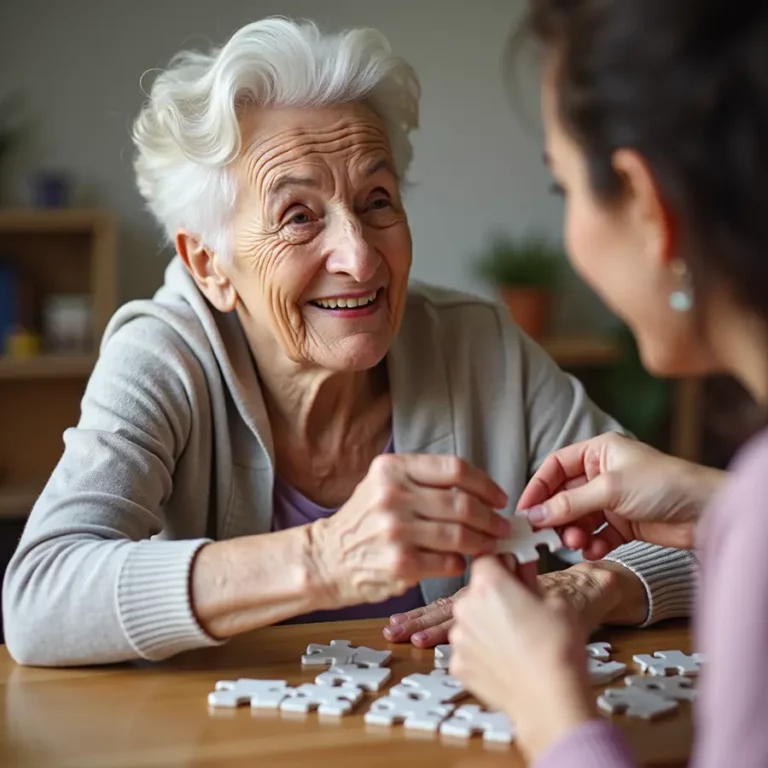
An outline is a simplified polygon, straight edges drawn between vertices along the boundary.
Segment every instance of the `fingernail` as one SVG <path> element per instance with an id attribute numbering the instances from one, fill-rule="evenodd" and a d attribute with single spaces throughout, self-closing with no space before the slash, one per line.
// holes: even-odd
<path id="1" fill-rule="evenodd" d="M 395 614 L 390 617 L 390 625 L 399 625 L 404 623 L 407 619 L 406 614 Z"/>
<path id="2" fill-rule="evenodd" d="M 426 641 L 428 638 L 428 634 L 425 632 L 421 632 L 417 633 L 412 636 L 412 640 L 419 642 L 422 641 Z"/>
<path id="3" fill-rule="evenodd" d="M 386 627 L 383 631 L 384 636 L 389 640 L 393 641 L 397 639 L 402 636 L 403 632 L 403 628 L 399 626 L 393 626 L 391 627 Z"/>
<path id="4" fill-rule="evenodd" d="M 533 524 L 539 524 L 545 521 L 547 517 L 547 509 L 543 506 L 535 506 L 527 511 L 527 517 L 529 521 Z"/>

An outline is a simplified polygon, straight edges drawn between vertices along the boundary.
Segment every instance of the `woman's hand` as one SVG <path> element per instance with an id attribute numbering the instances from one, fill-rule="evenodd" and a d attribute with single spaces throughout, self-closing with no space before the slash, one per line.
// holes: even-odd
<path id="1" fill-rule="evenodd" d="M 724 477 L 724 473 L 666 455 L 648 446 L 615 433 L 608 433 L 560 450 L 548 457 L 530 481 L 518 503 L 518 509 L 525 511 L 531 523 L 538 527 L 559 527 L 565 547 L 581 551 L 587 560 L 600 559 L 617 547 L 633 539 L 676 548 L 693 548 L 698 520 L 704 508 Z"/>
<path id="2" fill-rule="evenodd" d="M 596 717 L 594 698 L 589 689 L 585 645 L 587 638 L 573 618 L 569 604 L 552 593 L 540 597 L 511 573 L 498 558 L 484 557 L 474 561 L 469 588 L 461 594 L 454 607 L 455 622 L 448 636 L 453 649 L 450 673 L 460 679 L 470 691 L 492 708 L 506 712 L 516 726 L 518 742 L 529 761 L 533 761 L 557 741 L 579 725 Z"/>
<path id="3" fill-rule="evenodd" d="M 386 454 L 378 457 L 347 503 L 332 517 L 318 521 L 311 526 L 311 555 L 315 574 L 325 598 L 323 608 L 334 608 L 366 602 L 375 603 L 403 593 L 423 579 L 461 575 L 466 567 L 465 557 L 494 553 L 498 539 L 510 536 L 510 522 L 495 511 L 508 505 L 506 494 L 485 473 L 454 456 Z"/>

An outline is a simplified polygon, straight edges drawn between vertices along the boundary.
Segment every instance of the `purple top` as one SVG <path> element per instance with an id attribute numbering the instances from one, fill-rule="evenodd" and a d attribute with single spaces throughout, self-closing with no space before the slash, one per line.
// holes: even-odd
<path id="1" fill-rule="evenodd" d="M 699 698 L 695 706 L 695 740 L 690 766 L 694 768 L 765 768 L 768 764 L 768 729 L 765 722 L 768 709 L 768 666 L 764 663 L 768 644 L 768 451 L 768 429 L 745 446 L 734 463 L 731 478 L 714 501 L 700 526 L 701 544 L 701 577 L 697 598 L 695 625 L 696 650 L 705 652 L 706 662 L 700 678 Z M 620 732 L 606 721 L 594 721 L 580 727 L 554 745 L 535 764 L 535 768 L 629 768 L 635 765 Z"/>
<path id="2" fill-rule="evenodd" d="M 366 603 L 335 610 L 317 611 L 290 619 L 282 623 L 289 624 L 379 618 L 386 618 L 393 614 L 406 612 L 424 605 L 422 594 L 418 584 L 403 595 L 378 603 Z M 339 510 L 321 507 L 309 499 L 292 486 L 276 477 L 273 493 L 273 512 L 272 529 L 276 531 L 308 524 L 320 519 L 329 517 Z M 392 453 L 395 447 L 391 437 L 384 453 Z"/>

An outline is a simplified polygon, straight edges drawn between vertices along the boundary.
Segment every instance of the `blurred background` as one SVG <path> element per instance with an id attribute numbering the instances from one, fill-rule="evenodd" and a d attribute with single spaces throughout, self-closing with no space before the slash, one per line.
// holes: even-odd
<path id="1" fill-rule="evenodd" d="M 414 136 L 415 155 L 406 202 L 414 239 L 414 278 L 505 300 L 520 324 L 545 347 L 562 366 L 582 379 L 593 397 L 639 437 L 681 456 L 723 467 L 747 435 L 749 411 L 742 392 L 729 380 L 661 382 L 643 372 L 630 335 L 569 269 L 561 249 L 562 202 L 549 192 L 551 182 L 543 162 L 536 68 L 531 57 L 519 59 L 511 88 L 505 79 L 504 48 L 522 7 L 522 0 L 387 0 L 216 0 L 4 0 L 0 5 L 0 575 L 16 544 L 26 515 L 62 451 L 62 431 L 77 422 L 79 405 L 104 325 L 120 303 L 155 292 L 170 255 L 136 191 L 132 170 L 131 126 L 142 101 L 141 74 L 165 64 L 178 49 L 223 43 L 241 24 L 272 14 L 307 17 L 326 27 L 375 26 L 417 70 L 423 88 L 420 130 Z"/>

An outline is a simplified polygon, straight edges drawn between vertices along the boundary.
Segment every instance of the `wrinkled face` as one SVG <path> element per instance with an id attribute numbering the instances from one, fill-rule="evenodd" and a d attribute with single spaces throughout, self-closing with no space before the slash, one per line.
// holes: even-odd
<path id="1" fill-rule="evenodd" d="M 659 198 L 654 181 L 641 157 L 632 152 L 616 153 L 613 165 L 621 176 L 625 191 L 621 199 L 609 205 L 598 199 L 592 191 L 586 159 L 582 150 L 564 129 L 557 113 L 551 68 L 544 79 L 542 98 L 548 160 L 554 177 L 563 191 L 566 203 L 565 238 L 569 258 L 575 269 L 615 313 L 626 322 L 635 335 L 645 368 L 659 375 L 686 375 L 703 373 L 716 368 L 710 352 L 700 337 L 692 312 L 678 313 L 670 307 L 670 295 L 682 286 L 671 267 L 678 254 L 670 215 Z"/>
<path id="2" fill-rule="evenodd" d="M 330 108 L 300 109 L 253 108 L 241 120 L 243 147 L 237 166 L 239 197 L 233 225 L 233 260 L 225 269 L 238 295 L 241 316 L 247 333 L 258 343 L 277 343 L 279 351 L 295 362 L 335 370 L 362 370 L 376 365 L 385 356 L 402 320 L 411 260 L 411 239 L 388 140 L 381 120 L 363 103 Z"/>

